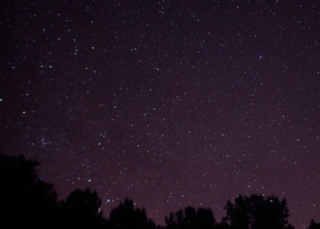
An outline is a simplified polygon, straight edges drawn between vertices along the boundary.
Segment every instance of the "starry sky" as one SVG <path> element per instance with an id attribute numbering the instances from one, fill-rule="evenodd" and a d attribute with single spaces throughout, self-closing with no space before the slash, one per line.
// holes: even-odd
<path id="1" fill-rule="evenodd" d="M 2 153 L 12 155 L 24 154 L 26 158 L 40 160 L 39 177 L 53 184 L 62 199 L 75 189 L 88 187 L 97 191 L 102 200 L 102 207 L 105 216 L 126 197 L 132 198 L 138 206 L 145 207 L 148 215 L 163 225 L 165 215 L 190 205 L 194 207 L 211 207 L 218 222 L 225 213 L 223 208 L 227 201 L 239 195 L 264 194 L 287 198 L 291 216 L 289 220 L 297 229 L 309 224 L 311 217 L 320 222 L 320 10 L 320 2 L 316 0 L 305 1 L 263 0 L 154 1 L 106 0 L 6 0 L 1 2 L 0 35 L 1 54 L 0 83 L 1 124 L 0 149 Z"/>

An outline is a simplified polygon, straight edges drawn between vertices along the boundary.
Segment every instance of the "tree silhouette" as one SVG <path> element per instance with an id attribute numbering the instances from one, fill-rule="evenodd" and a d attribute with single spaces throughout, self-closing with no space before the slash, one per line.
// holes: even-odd
<path id="1" fill-rule="evenodd" d="M 317 223 L 312 219 L 308 228 L 306 229 L 320 229 L 320 223 Z"/>
<path id="2" fill-rule="evenodd" d="M 226 221 L 229 221 L 232 228 L 241 229 L 249 229 L 250 220 L 249 216 L 250 212 L 249 207 L 249 202 L 247 197 L 244 197 L 240 195 L 235 199 L 235 203 L 231 203 L 230 199 L 225 207 L 227 214 Z"/>
<path id="3" fill-rule="evenodd" d="M 65 200 L 60 203 L 60 226 L 64 227 L 75 228 L 99 228 L 103 226 L 104 222 L 102 215 L 102 211 L 100 211 L 100 207 L 101 201 L 96 192 L 95 191 L 91 192 L 90 189 L 85 189 L 84 191 L 77 189 L 71 193 Z"/>
<path id="4" fill-rule="evenodd" d="M 232 228 L 228 223 L 223 220 L 222 222 L 215 224 L 217 225 L 213 228 L 216 229 L 231 229 Z"/>
<path id="5" fill-rule="evenodd" d="M 285 229 L 294 228 L 290 225 L 288 225 L 289 212 L 286 206 L 286 198 L 279 202 L 278 198 L 273 196 L 269 197 L 265 197 L 261 195 L 253 195 L 249 197 L 246 197 L 239 195 L 234 202 L 228 201 L 225 208 L 227 211 L 227 216 L 224 221 L 229 222 L 231 228 L 240 229 Z"/>
<path id="6" fill-rule="evenodd" d="M 129 199 L 124 199 L 124 203 L 120 202 L 119 206 L 111 211 L 110 214 L 109 219 L 108 228 L 115 229 L 155 229 L 156 227 L 155 223 L 151 220 L 147 218 L 146 214 L 145 209 L 135 208 L 134 205 L 133 201 Z"/>
<path id="7" fill-rule="evenodd" d="M 37 177 L 36 168 L 40 162 L 25 159 L 23 155 L 17 156 L 7 156 L 0 153 L 0 178 L 1 182 L 0 191 L 0 217 L 2 225 L 10 225 L 10 228 L 23 228 L 27 227 L 34 228 L 75 228 L 80 229 L 84 228 L 103 229 L 187 229 L 294 229 L 294 227 L 288 224 L 289 212 L 287 208 L 286 198 L 280 201 L 277 196 L 265 197 L 261 195 L 252 195 L 249 197 L 240 195 L 233 201 L 228 201 L 225 207 L 227 216 L 223 218 L 221 222 L 217 224 L 210 208 L 200 208 L 196 209 L 190 206 L 176 212 L 170 212 L 169 216 L 165 218 L 165 226 L 156 226 L 153 220 L 147 218 L 145 209 L 141 208 L 136 208 L 132 200 L 126 199 L 110 212 L 109 220 L 104 220 L 100 209 L 101 201 L 96 192 L 89 189 L 82 190 L 78 189 L 74 191 L 63 201 L 57 202 L 57 195 L 53 188 L 53 184 L 48 184 Z M 308 229 L 320 229 L 320 223 L 316 223 L 312 218 Z"/>
<path id="8" fill-rule="evenodd" d="M 189 206 L 184 209 L 184 211 L 182 210 L 177 211 L 174 215 L 171 211 L 169 217 L 165 217 L 166 227 L 168 229 L 210 229 L 214 227 L 216 222 L 212 212 L 211 209 L 200 208 L 197 210 L 194 208 Z"/>
<path id="9" fill-rule="evenodd" d="M 57 195 L 52 185 L 42 181 L 37 178 L 35 167 L 40 163 L 36 161 L 27 160 L 21 155 L 18 157 L 0 154 L 0 178 L 1 182 L 0 195 L 0 213 L 3 224 L 7 224 L 14 228 L 31 226 L 34 228 L 54 228 L 54 224 L 50 224 L 50 222 L 54 222 L 54 218 L 56 214 L 56 210 L 57 203 L 56 199 Z"/>

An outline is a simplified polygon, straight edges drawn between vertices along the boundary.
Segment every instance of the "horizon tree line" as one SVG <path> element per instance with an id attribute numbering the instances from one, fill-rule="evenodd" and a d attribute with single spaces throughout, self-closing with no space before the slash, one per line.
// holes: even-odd
<path id="1" fill-rule="evenodd" d="M 52 184 L 48 184 L 37 177 L 36 168 L 40 163 L 32 160 L 26 160 L 23 155 L 17 156 L 8 156 L 0 153 L 0 177 L 1 181 L 0 196 L 0 216 L 1 222 L 0 226 L 8 225 L 12 228 L 19 228 L 32 226 L 32 228 L 47 228 L 51 229 L 62 228 L 124 229 L 241 229 L 295 229 L 288 221 L 290 215 L 285 198 L 280 200 L 275 196 L 266 197 L 261 195 L 256 195 L 246 196 L 238 195 L 234 201 L 228 201 L 224 208 L 226 211 L 226 216 L 222 218 L 221 222 L 217 222 L 210 208 L 196 208 L 188 206 L 175 212 L 170 212 L 168 216 L 165 216 L 165 226 L 158 225 L 151 219 L 147 217 L 145 208 L 135 207 L 134 202 L 127 198 L 111 211 L 108 218 L 103 218 L 103 213 L 100 208 L 101 204 L 101 200 L 98 196 L 96 191 L 92 191 L 88 189 L 83 190 L 77 189 L 70 193 L 64 200 L 58 201 L 57 196 Z M 308 229 L 320 229 L 320 224 L 311 219 Z"/>

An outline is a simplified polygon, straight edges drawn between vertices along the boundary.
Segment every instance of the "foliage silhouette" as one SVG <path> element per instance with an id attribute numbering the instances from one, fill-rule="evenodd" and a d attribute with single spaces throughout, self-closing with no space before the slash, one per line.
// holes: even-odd
<path id="1" fill-rule="evenodd" d="M 293 227 L 288 224 L 289 211 L 286 206 L 286 198 L 279 202 L 278 198 L 273 196 L 269 197 L 265 197 L 261 195 L 251 195 L 250 197 L 246 197 L 239 195 L 234 202 L 228 201 L 225 207 L 227 212 L 227 216 L 224 220 L 230 224 L 231 228 L 240 229 L 288 229 Z"/>
<path id="2" fill-rule="evenodd" d="M 160 229 L 294 229 L 294 227 L 288 224 L 289 212 L 286 205 L 286 198 L 280 201 L 276 196 L 266 197 L 259 195 L 252 195 L 249 197 L 240 195 L 233 201 L 228 201 L 225 207 L 227 215 L 217 224 L 211 209 L 187 207 L 174 213 L 170 212 L 169 216 L 165 218 L 166 226 L 156 226 L 153 220 L 147 218 L 145 209 L 135 207 L 132 200 L 126 199 L 110 212 L 109 220 L 104 219 L 100 210 L 101 201 L 96 192 L 89 189 L 82 190 L 78 189 L 72 192 L 65 200 L 58 202 L 56 193 L 53 188 L 53 184 L 48 184 L 37 177 L 36 168 L 40 163 L 32 160 L 26 160 L 23 155 L 17 156 L 7 156 L 0 153 L 0 177 L 2 184 L 0 187 L 0 218 L 2 225 L 10 225 L 10 228 L 22 228 L 26 227 L 39 228 L 75 228 L 79 229 L 84 228 L 101 229 Z M 311 219 L 308 229 L 320 229 L 320 224 Z"/>
<path id="3" fill-rule="evenodd" d="M 91 192 L 90 189 L 86 189 L 83 191 L 78 189 L 69 194 L 66 200 L 61 202 L 59 210 L 60 226 L 72 228 L 101 228 L 104 224 L 104 220 L 102 217 L 103 212 L 100 209 L 101 200 L 100 199 L 95 191 Z"/>
<path id="4" fill-rule="evenodd" d="M 320 223 L 317 223 L 312 219 L 308 228 L 306 229 L 320 229 Z"/>
<path id="5" fill-rule="evenodd" d="M 216 222 L 212 212 L 211 209 L 200 208 L 197 210 L 194 208 L 189 206 L 184 209 L 184 211 L 182 210 L 177 211 L 174 215 L 171 211 L 169 217 L 165 217 L 166 227 L 168 229 L 209 229 L 214 227 Z"/>
<path id="6" fill-rule="evenodd" d="M 222 222 L 216 224 L 214 228 L 215 229 L 231 229 L 232 227 L 227 223 L 223 220 L 222 221 Z"/>
<path id="7" fill-rule="evenodd" d="M 110 212 L 109 219 L 108 228 L 113 229 L 155 229 L 156 227 L 155 223 L 150 219 L 147 218 L 146 214 L 145 209 L 135 208 L 134 205 L 133 201 L 129 199 L 125 199 L 123 203 L 121 201 L 117 208 L 115 208 Z"/>
<path id="8" fill-rule="evenodd" d="M 56 193 L 53 189 L 53 185 L 44 182 L 37 178 L 35 167 L 40 163 L 36 161 L 27 160 L 21 155 L 18 157 L 0 154 L 0 179 L 2 183 L 0 190 L 0 210 L 1 220 L 4 225 L 9 224 L 14 228 L 30 226 L 34 228 L 41 228 L 49 222 L 54 222 L 54 218 L 56 214 L 57 206 Z M 54 224 L 49 224 L 46 228 L 53 228 Z"/>

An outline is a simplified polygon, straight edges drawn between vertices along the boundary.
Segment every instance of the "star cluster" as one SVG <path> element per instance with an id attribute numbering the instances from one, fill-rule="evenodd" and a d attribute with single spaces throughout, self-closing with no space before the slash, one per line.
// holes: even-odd
<path id="1" fill-rule="evenodd" d="M 77 188 L 91 187 L 99 193 L 105 215 L 123 199 L 130 196 L 139 206 L 145 207 L 149 216 L 163 225 L 165 215 L 188 205 L 211 207 L 218 222 L 224 214 L 223 205 L 239 194 L 272 194 L 287 199 L 291 223 L 299 229 L 308 224 L 312 218 L 320 222 L 320 64 L 320 1 L 247 1 L 233 0 L 199 1 L 105 1 L 95 0 L 81 1 L 71 0 L 25 1 L 15 0 L 2 2 L 0 23 L 1 33 L 1 89 L 0 96 L 2 126 L 0 134 L 1 152 L 13 155 L 22 154 L 42 162 L 39 171 L 41 178 L 54 184 L 61 199 Z"/>

